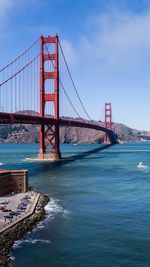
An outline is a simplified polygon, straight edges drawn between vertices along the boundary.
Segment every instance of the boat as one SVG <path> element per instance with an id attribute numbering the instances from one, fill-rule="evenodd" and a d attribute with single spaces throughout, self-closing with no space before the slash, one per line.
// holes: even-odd
<path id="1" fill-rule="evenodd" d="M 145 165 L 141 162 L 138 162 L 140 163 L 136 166 L 139 168 L 147 169 L 149 167 Z"/>

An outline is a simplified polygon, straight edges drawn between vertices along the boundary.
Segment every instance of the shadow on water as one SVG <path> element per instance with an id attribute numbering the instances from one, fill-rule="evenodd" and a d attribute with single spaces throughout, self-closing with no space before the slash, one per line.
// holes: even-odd
<path id="1" fill-rule="evenodd" d="M 58 168 L 58 166 L 62 166 L 71 162 L 75 162 L 73 161 L 84 159 L 84 158 L 96 153 L 97 153 L 110 147 L 114 145 L 112 144 L 108 144 L 97 148 L 80 153 L 73 156 L 64 158 L 60 161 L 52 162 L 42 162 L 38 163 L 38 169 L 30 170 L 30 176 L 35 175 L 37 173 L 38 175 L 39 171 L 45 172 L 44 173 L 53 169 Z"/>
<path id="2" fill-rule="evenodd" d="M 57 162 L 55 163 L 64 164 L 68 163 L 68 159 L 69 161 L 69 162 L 77 160 L 82 159 L 91 155 L 99 152 L 112 146 L 114 144 L 106 144 L 108 145 L 104 145 L 100 147 L 90 150 L 83 152 L 73 156 L 67 158 L 62 160 L 63 161 Z"/>

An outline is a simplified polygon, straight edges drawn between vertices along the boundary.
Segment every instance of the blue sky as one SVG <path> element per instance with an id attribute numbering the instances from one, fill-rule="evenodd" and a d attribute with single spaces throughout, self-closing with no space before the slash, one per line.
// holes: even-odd
<path id="1" fill-rule="evenodd" d="M 2 67 L 31 44 L 36 39 L 42 34 L 47 35 L 52 35 L 58 33 L 61 41 L 77 87 L 86 108 L 93 119 L 99 119 L 103 109 L 105 102 L 111 102 L 113 109 L 113 120 L 117 122 L 121 122 L 133 128 L 150 130 L 150 30 L 150 0 L 82 0 L 78 1 L 70 0 L 0 0 L 0 66 Z"/>

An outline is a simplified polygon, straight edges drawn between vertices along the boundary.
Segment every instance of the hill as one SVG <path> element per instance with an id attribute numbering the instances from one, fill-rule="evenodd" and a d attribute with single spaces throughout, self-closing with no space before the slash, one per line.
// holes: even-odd
<path id="1" fill-rule="evenodd" d="M 0 128 L 0 142 L 9 143 L 38 143 L 39 141 L 39 126 L 37 125 L 1 125 Z M 60 132 L 60 139 L 61 143 L 99 143 L 103 142 L 103 139 L 104 133 L 91 129 L 78 128 L 74 127 L 61 127 Z M 142 131 L 130 128 L 123 124 L 119 123 L 114 123 L 113 126 L 114 131 L 118 134 L 119 139 L 123 142 L 127 142 L 146 141 L 150 140 L 150 132 L 146 131 Z"/>

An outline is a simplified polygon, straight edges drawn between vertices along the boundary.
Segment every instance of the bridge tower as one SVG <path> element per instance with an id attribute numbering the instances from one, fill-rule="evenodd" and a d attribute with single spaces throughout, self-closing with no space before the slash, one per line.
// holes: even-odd
<path id="1" fill-rule="evenodd" d="M 40 124 L 40 148 L 38 156 L 39 159 L 52 159 L 56 160 L 61 158 L 60 148 L 59 141 L 59 66 L 58 43 L 58 37 L 57 35 L 53 37 L 47 36 L 49 37 L 45 37 L 41 36 L 40 39 L 40 116 L 45 117 L 45 108 L 46 102 L 52 102 L 53 104 L 53 111 L 52 118 L 56 119 L 56 124 L 52 126 L 51 124 L 47 125 Z M 52 81 L 53 87 L 51 93 L 46 92 L 46 87 L 45 82 L 49 79 L 53 80 Z M 51 63 L 53 70 L 51 71 L 45 67 L 50 65 L 50 63 Z M 49 54 L 48 46 L 51 46 L 52 49 L 49 51 L 54 51 L 50 53 Z M 48 64 L 44 63 L 48 62 Z"/>
<path id="2" fill-rule="evenodd" d="M 112 108 L 111 103 L 105 103 L 105 116 L 104 127 L 110 130 L 112 130 L 113 127 L 111 126 L 113 125 L 112 122 Z M 107 133 L 105 133 L 104 138 L 104 143 L 107 144 L 111 143 L 111 142 Z"/>

